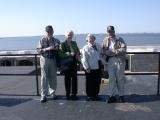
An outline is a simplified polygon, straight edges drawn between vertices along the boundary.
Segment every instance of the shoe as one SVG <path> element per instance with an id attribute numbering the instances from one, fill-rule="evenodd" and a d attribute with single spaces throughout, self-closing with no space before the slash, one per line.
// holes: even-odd
<path id="1" fill-rule="evenodd" d="M 74 100 L 78 100 L 78 99 L 77 95 L 71 95 L 71 99 Z"/>
<path id="2" fill-rule="evenodd" d="M 96 101 L 100 101 L 102 99 L 98 96 L 92 98 L 94 99 L 92 100 Z"/>
<path id="3" fill-rule="evenodd" d="M 70 95 L 66 95 L 66 99 L 69 100 L 71 100 L 71 96 Z"/>
<path id="4" fill-rule="evenodd" d="M 93 99 L 93 97 L 88 97 L 87 96 L 86 101 L 92 101 Z"/>
<path id="5" fill-rule="evenodd" d="M 115 103 L 117 101 L 116 97 L 112 96 L 110 97 L 109 98 L 107 102 L 110 103 Z"/>
<path id="6" fill-rule="evenodd" d="M 41 97 L 40 102 L 42 103 L 47 102 L 47 98 L 45 97 Z"/>
<path id="7" fill-rule="evenodd" d="M 125 96 L 120 96 L 119 98 L 119 102 L 124 103 L 125 102 L 124 97 Z"/>
<path id="8" fill-rule="evenodd" d="M 56 94 L 52 94 L 51 96 L 52 100 L 56 100 L 57 98 Z"/>

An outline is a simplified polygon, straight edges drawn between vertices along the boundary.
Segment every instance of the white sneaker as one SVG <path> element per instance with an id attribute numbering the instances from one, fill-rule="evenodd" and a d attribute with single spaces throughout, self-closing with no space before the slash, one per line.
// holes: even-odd
<path id="1" fill-rule="evenodd" d="M 47 102 L 47 98 L 45 97 L 41 97 L 40 102 L 42 103 Z"/>

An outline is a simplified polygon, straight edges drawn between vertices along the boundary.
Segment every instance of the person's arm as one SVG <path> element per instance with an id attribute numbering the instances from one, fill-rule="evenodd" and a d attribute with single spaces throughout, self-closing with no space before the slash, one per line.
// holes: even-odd
<path id="1" fill-rule="evenodd" d="M 71 56 L 70 52 L 65 51 L 65 43 L 64 42 L 60 44 L 59 52 L 61 57 L 67 57 Z"/>
<path id="2" fill-rule="evenodd" d="M 80 54 L 80 51 L 76 42 L 75 41 L 75 45 L 77 54 Z"/>
<path id="3" fill-rule="evenodd" d="M 54 43 L 53 45 L 46 48 L 43 48 L 43 50 L 44 52 L 52 50 L 54 50 L 58 51 L 59 49 L 60 42 L 57 38 L 56 40 L 55 38 Z"/>
<path id="4" fill-rule="evenodd" d="M 37 52 L 40 54 L 43 53 L 42 48 L 43 50 L 42 46 L 42 42 L 41 44 L 42 40 L 39 40 L 38 44 L 36 50 L 37 48 Z"/>
<path id="5" fill-rule="evenodd" d="M 120 48 L 116 49 L 115 53 L 116 51 L 116 55 L 122 55 L 126 54 L 127 47 L 126 44 L 122 38 L 120 38 L 121 44 L 120 43 Z"/>
<path id="6" fill-rule="evenodd" d="M 87 52 L 85 48 L 83 48 L 81 52 L 81 61 L 84 69 L 89 72 L 90 71 L 90 67 L 88 63 L 88 53 L 87 55 L 88 50 Z"/>
<path id="7" fill-rule="evenodd" d="M 101 49 L 101 54 L 107 56 L 114 56 L 115 54 L 115 52 L 108 49 L 108 41 L 106 39 L 102 42 Z"/>

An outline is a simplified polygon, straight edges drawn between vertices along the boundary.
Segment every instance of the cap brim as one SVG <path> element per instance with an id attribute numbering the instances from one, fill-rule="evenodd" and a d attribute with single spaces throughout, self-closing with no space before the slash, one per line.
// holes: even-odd
<path id="1" fill-rule="evenodd" d="M 46 32 L 53 32 L 53 30 L 46 30 Z"/>
<path id="2" fill-rule="evenodd" d="M 107 30 L 107 32 L 115 32 L 115 30 Z"/>

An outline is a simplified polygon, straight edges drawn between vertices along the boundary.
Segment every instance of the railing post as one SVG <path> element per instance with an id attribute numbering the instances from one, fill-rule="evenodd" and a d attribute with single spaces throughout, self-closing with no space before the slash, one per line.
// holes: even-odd
<path id="1" fill-rule="evenodd" d="M 37 55 L 35 55 L 35 70 L 36 74 L 35 72 L 36 80 L 36 86 L 37 94 L 39 97 L 40 93 L 39 95 L 39 89 L 38 76 L 38 70 L 37 59 Z"/>
<path id="2" fill-rule="evenodd" d="M 158 80 L 157 91 L 157 95 L 159 95 L 160 87 L 160 51 L 158 54 Z"/>

